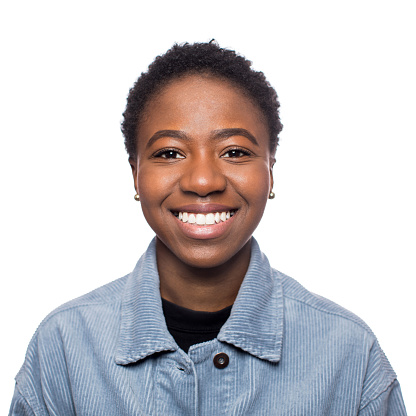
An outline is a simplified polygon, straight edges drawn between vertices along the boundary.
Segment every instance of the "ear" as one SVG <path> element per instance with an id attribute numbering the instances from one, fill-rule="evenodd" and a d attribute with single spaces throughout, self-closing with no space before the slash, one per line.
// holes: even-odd
<path id="1" fill-rule="evenodd" d="M 129 163 L 131 167 L 132 171 L 133 178 L 134 182 L 134 186 L 137 194 L 139 193 L 138 190 L 138 160 L 131 157 L 129 159 Z"/>
<path id="2" fill-rule="evenodd" d="M 270 193 L 273 189 L 274 184 L 273 173 L 273 168 L 276 161 L 277 160 L 273 157 L 270 157 L 269 169 L 270 179 L 270 187 L 269 191 Z"/>

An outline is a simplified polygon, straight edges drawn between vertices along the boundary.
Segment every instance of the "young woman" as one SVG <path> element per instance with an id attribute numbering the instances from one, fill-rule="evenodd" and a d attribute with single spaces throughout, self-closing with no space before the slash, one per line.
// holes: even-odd
<path id="1" fill-rule="evenodd" d="M 267 200 L 274 197 L 272 170 L 280 125 L 277 96 L 262 73 L 253 71 L 249 62 L 232 51 L 222 49 L 215 43 L 177 45 L 155 60 L 130 91 L 122 128 L 133 174 L 137 200 L 156 236 L 131 274 L 64 305 L 48 316 L 40 326 L 29 346 L 25 363 L 16 378 L 16 388 L 10 415 L 320 415 L 406 415 L 405 409 L 396 377 L 371 330 L 356 316 L 325 299 L 310 293 L 292 279 L 271 268 L 252 235 L 262 216 Z"/>

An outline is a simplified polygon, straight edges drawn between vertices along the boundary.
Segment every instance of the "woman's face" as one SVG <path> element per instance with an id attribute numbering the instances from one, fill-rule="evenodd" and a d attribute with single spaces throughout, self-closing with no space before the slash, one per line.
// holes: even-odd
<path id="1" fill-rule="evenodd" d="M 181 261 L 190 266 L 208 268 L 222 265 L 236 255 L 248 241 L 261 219 L 272 185 L 272 159 L 269 147 L 269 138 L 267 125 L 259 109 L 238 89 L 227 82 L 208 75 L 190 75 L 169 83 L 149 104 L 138 130 L 137 160 L 131 160 L 136 190 L 139 195 L 145 218 L 165 246 Z"/>

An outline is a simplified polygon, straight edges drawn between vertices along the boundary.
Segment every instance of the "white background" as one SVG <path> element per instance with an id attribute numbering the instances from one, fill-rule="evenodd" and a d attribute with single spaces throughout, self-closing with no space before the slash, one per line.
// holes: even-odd
<path id="1" fill-rule="evenodd" d="M 22 364 L 27 345 L 41 320 L 58 305 L 130 272 L 153 235 L 134 200 L 133 183 L 119 127 L 128 89 L 152 60 L 175 42 L 216 40 L 224 47 L 233 48 L 254 62 L 254 67 L 264 72 L 281 97 L 283 129 L 275 170 L 275 200 L 269 202 L 263 221 L 255 234 L 273 266 L 300 281 L 303 285 L 355 312 L 372 327 L 399 377 L 409 414 L 416 413 L 414 352 L 416 311 L 414 295 L 416 234 L 415 213 L 416 145 L 415 14 L 410 1 L 228 1 L 111 2 L 105 1 L 11 1 L 0 9 L 1 60 L 0 190 L 1 204 L 1 344 L 0 414 L 7 414 L 14 387 L 13 378 Z"/>

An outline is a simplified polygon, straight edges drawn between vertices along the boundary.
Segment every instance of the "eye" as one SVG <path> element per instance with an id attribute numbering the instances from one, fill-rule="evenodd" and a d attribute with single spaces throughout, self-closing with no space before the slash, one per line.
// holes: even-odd
<path id="1" fill-rule="evenodd" d="M 247 150 L 239 148 L 232 148 L 234 149 L 229 149 L 227 152 L 222 155 L 222 157 L 227 158 L 240 158 L 245 156 L 249 156 L 252 154 Z"/>
<path id="2" fill-rule="evenodd" d="M 184 159 L 184 156 L 178 151 L 174 149 L 162 149 L 154 154 L 153 157 L 157 158 L 172 159 Z"/>

